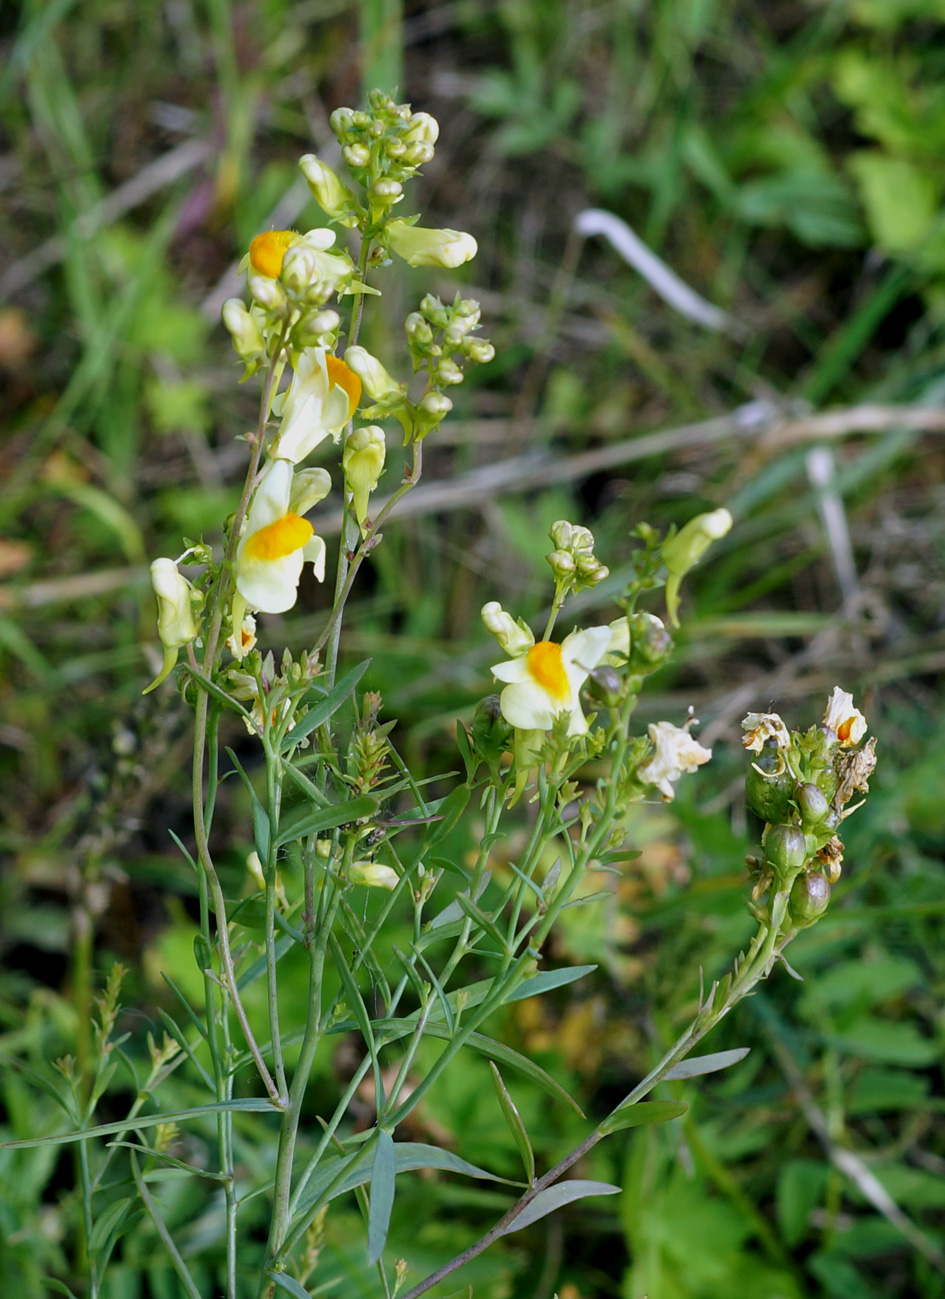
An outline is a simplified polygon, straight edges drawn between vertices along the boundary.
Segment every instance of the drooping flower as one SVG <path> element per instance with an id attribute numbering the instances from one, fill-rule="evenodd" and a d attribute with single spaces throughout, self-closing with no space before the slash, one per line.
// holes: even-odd
<path id="1" fill-rule="evenodd" d="M 778 714 L 770 713 L 748 713 L 741 723 L 744 733 L 742 739 L 743 746 L 750 751 L 760 753 L 769 737 L 775 739 L 779 749 L 790 747 L 790 735 L 784 722 Z"/>
<path id="2" fill-rule="evenodd" d="M 521 619 L 517 620 L 504 610 L 496 600 L 485 604 L 481 610 L 481 617 L 486 628 L 495 636 L 503 650 L 515 659 L 527 653 L 535 643 L 533 633 Z"/>
<path id="3" fill-rule="evenodd" d="M 346 439 L 342 459 L 342 465 L 347 486 L 351 495 L 355 516 L 363 533 L 370 495 L 376 488 L 385 463 L 386 447 L 383 430 L 379 426 L 371 425 L 353 431 Z"/>
<path id="4" fill-rule="evenodd" d="M 680 728 L 668 722 L 660 722 L 648 726 L 649 737 L 654 746 L 654 753 L 648 762 L 638 769 L 637 776 L 642 783 L 655 785 L 665 801 L 672 801 L 675 795 L 674 783 L 687 773 L 710 760 L 712 751 L 703 747 L 689 733 L 688 726 Z"/>
<path id="5" fill-rule="evenodd" d="M 835 734 L 841 746 L 847 747 L 857 745 L 865 734 L 868 726 L 866 719 L 853 705 L 852 694 L 842 690 L 839 686 L 835 686 L 828 701 L 824 717 L 824 726 Z"/>
<path id="6" fill-rule="evenodd" d="M 238 546 L 234 565 L 237 590 L 248 608 L 269 613 L 283 613 L 295 605 L 298 584 L 304 563 L 311 562 L 318 580 L 324 579 L 326 548 L 324 541 L 314 533 L 311 523 L 293 510 L 293 469 L 286 460 L 274 460 L 266 467 L 252 499 Z M 327 494 L 327 485 L 314 500 L 311 488 L 306 492 L 305 509 Z"/>
<path id="7" fill-rule="evenodd" d="M 679 592 L 682 579 L 699 560 L 712 543 L 724 537 L 730 529 L 733 521 L 730 512 L 723 507 L 713 511 L 701 514 L 692 519 L 677 533 L 664 544 L 662 551 L 663 562 L 667 569 L 666 601 L 671 623 L 676 628 L 679 624 L 677 614 L 679 602 Z"/>
<path id="8" fill-rule="evenodd" d="M 510 725 L 523 730 L 548 730 L 557 718 L 563 714 L 569 717 L 568 735 L 584 734 L 588 728 L 580 704 L 579 692 L 589 674 L 598 664 L 607 651 L 611 637 L 610 627 L 598 627 L 572 632 L 563 642 L 539 641 L 516 658 L 493 666 L 491 670 L 498 679 L 508 683 L 499 698 L 502 714 Z"/>
<path id="9" fill-rule="evenodd" d="M 387 222 L 385 237 L 390 249 L 412 266 L 435 266 L 447 268 L 456 268 L 476 256 L 479 247 L 474 237 L 467 233 L 449 229 L 434 229 L 415 226 L 400 218 Z"/>
<path id="10" fill-rule="evenodd" d="M 336 441 L 356 410 L 361 396 L 361 380 L 344 361 L 319 347 L 305 349 L 299 357 L 292 380 L 282 402 L 282 421 L 269 449 L 270 456 L 296 464 L 303 459 L 329 435 Z"/>
<path id="11" fill-rule="evenodd" d="M 149 693 L 164 681 L 176 664 L 179 649 L 196 638 L 198 631 L 193 613 L 194 589 L 179 571 L 175 562 L 171 559 L 162 557 L 153 561 L 150 567 L 151 582 L 158 604 L 158 634 L 164 648 L 164 659 L 160 673 L 146 688 L 142 693 Z"/>

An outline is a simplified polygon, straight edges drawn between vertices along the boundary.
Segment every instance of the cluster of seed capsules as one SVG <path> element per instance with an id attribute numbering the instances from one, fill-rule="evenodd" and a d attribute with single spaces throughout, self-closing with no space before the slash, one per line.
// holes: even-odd
<path id="1" fill-rule="evenodd" d="M 748 859 L 754 881 L 753 902 L 771 889 L 775 894 L 788 893 L 787 920 L 794 929 L 808 926 L 822 915 L 830 902 L 830 888 L 840 877 L 844 846 L 837 833 L 841 823 L 855 808 L 845 809 L 854 792 L 868 792 L 867 779 L 876 763 L 873 740 L 859 750 L 853 747 L 866 731 L 866 720 L 852 707 L 852 697 L 836 688 L 828 704 L 824 726 L 790 734 L 777 714 L 750 715 L 743 723 L 746 746 L 757 753 L 746 778 L 747 804 L 766 823 L 762 837 L 763 857 Z"/>

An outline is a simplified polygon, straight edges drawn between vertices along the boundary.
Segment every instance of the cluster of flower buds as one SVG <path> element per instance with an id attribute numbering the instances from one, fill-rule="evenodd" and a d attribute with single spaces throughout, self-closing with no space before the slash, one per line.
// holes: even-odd
<path id="1" fill-rule="evenodd" d="M 755 879 L 752 900 L 766 892 L 789 893 L 788 921 L 795 929 L 810 925 L 828 908 L 831 884 L 839 880 L 844 847 L 836 832 L 842 822 L 855 808 L 845 808 L 854 792 L 868 793 L 868 778 L 875 765 L 874 740 L 856 750 L 868 727 L 864 716 L 853 707 L 852 696 L 836 686 L 827 704 L 823 725 L 802 733 L 789 731 L 778 714 L 750 714 L 742 721 L 744 746 L 755 755 L 745 783 L 748 805 L 765 823 L 762 858 L 751 862 Z"/>
<path id="2" fill-rule="evenodd" d="M 597 585 L 608 577 L 610 570 L 594 556 L 594 538 L 589 529 L 560 519 L 552 525 L 549 534 L 555 549 L 545 557 L 552 570 L 556 582 L 558 603 L 568 594 L 575 593 Z"/>

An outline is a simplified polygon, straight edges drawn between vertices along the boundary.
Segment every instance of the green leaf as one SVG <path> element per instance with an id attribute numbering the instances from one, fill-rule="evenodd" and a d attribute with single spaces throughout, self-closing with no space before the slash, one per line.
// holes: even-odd
<path id="1" fill-rule="evenodd" d="M 258 797 L 250 779 L 232 749 L 227 748 L 227 753 L 239 774 L 250 796 L 254 835 L 254 846 L 261 863 L 265 865 L 269 858 L 271 831 L 269 816 Z"/>
<path id="2" fill-rule="evenodd" d="M 296 1299 L 311 1299 L 311 1293 L 300 1284 L 297 1280 L 287 1273 L 279 1273 L 270 1271 L 267 1275 L 270 1280 L 274 1282 L 277 1287 L 285 1291 Z"/>
<path id="3" fill-rule="evenodd" d="M 603 1134 L 608 1135 L 620 1130 L 663 1122 L 677 1118 L 686 1112 L 689 1108 L 686 1104 L 663 1101 L 643 1101 L 623 1106 L 619 1106 L 599 1124 L 599 1129 Z"/>
<path id="4" fill-rule="evenodd" d="M 679 1061 L 663 1077 L 662 1081 L 672 1081 L 700 1076 L 725 1069 L 745 1058 L 751 1048 L 737 1048 L 703 1056 L 693 1057 Z"/>
<path id="5" fill-rule="evenodd" d="M 776 1191 L 776 1209 L 778 1223 L 787 1245 L 793 1248 L 802 1240 L 805 1234 L 810 1213 L 818 1203 L 826 1181 L 827 1169 L 826 1164 L 810 1159 L 790 1159 L 784 1163 L 779 1172 Z"/>
<path id="6" fill-rule="evenodd" d="M 288 842 L 373 815 L 378 809 L 378 800 L 365 795 L 340 804 L 317 808 L 307 811 L 303 810 L 301 814 L 285 821 L 280 828 L 275 844 L 279 848 Z"/>
<path id="7" fill-rule="evenodd" d="M 941 199 L 941 187 L 936 177 L 904 157 L 893 156 L 877 151 L 866 150 L 852 153 L 847 160 L 847 165 L 857 181 L 873 237 L 882 250 L 889 253 L 902 253 L 918 249 L 926 242 L 931 226 L 937 217 Z"/>
<path id="8" fill-rule="evenodd" d="M 374 1155 L 373 1150 L 363 1150 L 329 1161 L 313 1176 L 299 1200 L 297 1214 L 299 1219 L 303 1218 L 319 1200 L 346 1165 L 347 1172 L 330 1193 L 330 1200 L 371 1181 Z M 433 1169 L 513 1185 L 508 1179 L 496 1175 L 474 1165 L 444 1149 L 422 1143 L 394 1142 L 396 1174 L 424 1169 Z"/>
<path id="9" fill-rule="evenodd" d="M 603 1182 L 578 1179 L 572 1179 L 546 1188 L 533 1198 L 500 1234 L 504 1235 L 520 1230 L 550 1213 L 567 1204 L 589 1196 L 618 1194 L 623 1188 Z"/>
<path id="10" fill-rule="evenodd" d="M 425 936 L 429 942 L 432 938 L 438 939 L 447 936 L 431 932 L 447 925 L 463 919 L 463 910 L 457 897 L 428 922 L 421 937 L 421 943 Z M 465 896 L 471 896 L 473 901 L 477 901 L 488 886 L 492 877 L 490 871 L 484 871 L 483 875 L 473 893 Z"/>
<path id="11" fill-rule="evenodd" d="M 506 1001 L 519 1001 L 545 992 L 551 989 L 569 984 L 597 969 L 597 965 L 583 965 L 542 972 L 522 983 L 507 997 Z"/>
<path id="12" fill-rule="evenodd" d="M 507 939 L 498 928 L 493 919 L 489 916 L 466 894 L 460 893 L 455 900 L 466 915 L 481 931 L 489 936 L 496 944 L 501 952 L 505 953 L 507 949 Z"/>
<path id="13" fill-rule="evenodd" d="M 512 1134 L 516 1145 L 522 1158 L 529 1187 L 533 1184 L 535 1177 L 535 1162 L 534 1153 L 528 1135 L 518 1111 L 494 1063 L 490 1061 L 490 1069 L 492 1073 L 494 1085 L 501 1109 Z"/>
<path id="14" fill-rule="evenodd" d="M 98 1273 L 103 1272 L 117 1241 L 143 1214 L 143 1210 L 137 1200 L 129 1197 L 121 1199 L 110 1204 L 96 1221 L 89 1236 L 88 1245 L 89 1254 L 94 1258 Z"/>
<path id="15" fill-rule="evenodd" d="M 471 790 L 465 785 L 459 785 L 452 790 L 436 809 L 438 820 L 430 824 L 424 835 L 418 855 L 418 860 L 425 860 L 433 851 L 451 832 L 462 816 L 469 802 Z"/>
<path id="16" fill-rule="evenodd" d="M 386 1243 L 395 1193 L 396 1159 L 392 1135 L 384 1129 L 379 1129 L 371 1173 L 371 1192 L 368 1221 L 368 1262 L 373 1265 L 381 1258 Z"/>
<path id="17" fill-rule="evenodd" d="M 67 1299 L 78 1299 L 74 1292 L 64 1283 L 56 1279 L 47 1277 L 43 1279 L 43 1284 L 46 1289 L 54 1291 L 55 1293 L 67 1296 Z"/>
<path id="18" fill-rule="evenodd" d="M 223 1111 L 278 1113 L 277 1109 L 269 1100 L 261 1098 L 246 1098 L 213 1103 L 185 1110 L 146 1116 L 141 1116 L 57 1135 L 4 1142 L 0 1142 L 0 1149 L 14 1149 L 60 1145 L 83 1140 L 123 1133 L 131 1129 L 144 1129 L 166 1123 L 174 1123 Z"/>
<path id="19" fill-rule="evenodd" d="M 359 664 L 338 681 L 329 693 L 322 699 L 313 705 L 305 716 L 290 729 L 282 742 L 282 752 L 287 751 L 325 722 L 339 709 L 355 688 L 371 663 L 370 658 Z"/>

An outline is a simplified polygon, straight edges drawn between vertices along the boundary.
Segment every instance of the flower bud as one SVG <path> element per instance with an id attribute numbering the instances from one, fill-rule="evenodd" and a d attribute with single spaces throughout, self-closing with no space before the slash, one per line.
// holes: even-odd
<path id="1" fill-rule="evenodd" d="M 341 181 L 332 169 L 328 167 L 313 154 L 306 154 L 300 160 L 299 166 L 317 203 L 330 218 L 341 219 L 350 212 L 355 204 L 354 196 Z"/>
<path id="2" fill-rule="evenodd" d="M 799 786 L 795 795 L 795 801 L 799 811 L 803 828 L 807 831 L 822 824 L 830 809 L 830 803 L 823 791 L 815 784 L 807 783 Z"/>
<path id="3" fill-rule="evenodd" d="M 463 382 L 463 373 L 459 366 L 451 360 L 444 358 L 438 362 L 434 372 L 434 377 L 437 382 L 448 385 L 457 385 Z"/>
<path id="4" fill-rule="evenodd" d="M 555 550 L 546 555 L 546 561 L 550 566 L 557 581 L 562 581 L 573 577 L 576 567 L 574 557 L 565 550 Z"/>
<path id="5" fill-rule="evenodd" d="M 428 392 L 418 405 L 418 412 L 427 417 L 436 425 L 454 408 L 451 400 L 443 394 L 435 392 Z"/>
<path id="6" fill-rule="evenodd" d="M 574 531 L 572 526 L 567 520 L 559 520 L 554 522 L 550 529 L 550 537 L 556 548 L 562 550 L 567 550 L 571 548 L 573 533 Z"/>
<path id="7" fill-rule="evenodd" d="M 330 126 L 335 135 L 340 137 L 353 129 L 353 119 L 355 115 L 352 109 L 345 107 L 339 107 L 332 112 L 329 119 Z"/>
<path id="8" fill-rule="evenodd" d="M 261 355 L 264 350 L 264 343 L 258 323 L 241 299 L 233 297 L 226 300 L 223 305 L 222 316 L 225 327 L 230 332 L 237 355 L 244 360 L 251 360 Z"/>
<path id="9" fill-rule="evenodd" d="M 346 349 L 344 360 L 347 366 L 361 379 L 364 388 L 373 401 L 381 401 L 402 394 L 403 390 L 402 385 L 396 383 L 381 363 L 364 348 L 358 345 L 354 345 Z"/>
<path id="10" fill-rule="evenodd" d="M 463 354 L 476 364 L 485 364 L 491 361 L 495 355 L 495 348 L 488 340 L 471 338 L 465 340 L 462 346 Z"/>
<path id="11" fill-rule="evenodd" d="M 408 146 L 402 139 L 392 138 L 385 141 L 384 150 L 388 158 L 394 161 L 398 161 L 403 158 L 407 151 Z"/>
<path id="12" fill-rule="evenodd" d="M 417 112 L 410 115 L 402 138 L 409 143 L 424 142 L 434 146 L 438 140 L 439 128 L 437 120 L 430 114 L 423 112 Z"/>
<path id="13" fill-rule="evenodd" d="M 415 168 L 425 165 L 433 159 L 435 150 L 432 145 L 424 141 L 418 141 L 407 146 L 401 160 L 404 165 Z"/>
<path id="14" fill-rule="evenodd" d="M 419 305 L 419 312 L 436 328 L 446 328 L 450 322 L 449 313 L 440 299 L 432 294 L 425 294 Z"/>
<path id="15" fill-rule="evenodd" d="M 371 155 L 370 149 L 365 145 L 358 143 L 345 146 L 341 151 L 345 162 L 354 170 L 362 169 L 370 165 Z"/>
<path id="16" fill-rule="evenodd" d="M 588 678 L 590 694 L 597 700 L 609 707 L 614 707 L 619 703 L 623 693 L 623 682 L 618 670 L 603 662 L 591 671 Z"/>
<path id="17" fill-rule="evenodd" d="M 376 203 L 383 206 L 391 206 L 403 197 L 403 186 L 398 182 L 388 178 L 377 181 L 370 190 L 370 197 Z"/>
<path id="18" fill-rule="evenodd" d="M 804 866 L 808 855 L 805 835 L 799 827 L 791 825 L 777 824 L 768 826 L 763 842 L 765 857 L 774 872 L 784 880 L 792 878 Z"/>
<path id="19" fill-rule="evenodd" d="M 248 279 L 248 290 L 257 303 L 265 309 L 275 313 L 284 311 L 287 301 L 285 293 L 277 280 L 258 275 L 251 275 Z"/>
<path id="20" fill-rule="evenodd" d="M 351 494 L 355 515 L 362 530 L 366 516 L 370 494 L 376 489 L 385 461 L 386 447 L 384 433 L 380 427 L 372 425 L 354 430 L 346 439 L 342 457 L 342 466 L 348 488 Z"/>
<path id="21" fill-rule="evenodd" d="M 331 480 L 328 471 L 322 468 L 310 468 L 295 471 L 292 478 L 289 506 L 290 512 L 301 517 L 327 496 L 331 489 Z"/>
<path id="22" fill-rule="evenodd" d="M 732 525 L 732 517 L 727 509 L 722 508 L 696 516 L 664 544 L 662 551 L 663 562 L 668 572 L 666 591 L 667 608 L 674 626 L 678 626 L 677 612 L 679 601 L 679 589 L 682 577 L 694 566 L 713 542 L 726 535 Z"/>
<path id="23" fill-rule="evenodd" d="M 433 331 L 430 325 L 419 312 L 411 312 L 405 320 L 405 331 L 410 341 L 419 346 L 424 347 L 433 342 Z"/>
<path id="24" fill-rule="evenodd" d="M 818 873 L 805 873 L 798 876 L 792 885 L 789 902 L 789 912 L 792 923 L 797 928 L 804 928 L 814 923 L 826 910 L 829 904 L 831 891 L 828 881 Z"/>
<path id="25" fill-rule="evenodd" d="M 629 636 L 628 667 L 632 673 L 647 674 L 653 671 L 667 659 L 673 650 L 674 642 L 660 618 L 645 611 L 637 611 L 627 617 Z"/>
<path id="26" fill-rule="evenodd" d="M 280 281 L 287 291 L 294 295 L 301 295 L 321 278 L 319 274 L 319 263 L 315 250 L 303 244 L 299 244 L 289 249 L 285 254 L 280 275 Z"/>
<path id="27" fill-rule="evenodd" d="M 405 220 L 394 219 L 387 224 L 385 235 L 386 241 L 391 249 L 411 266 L 436 266 L 448 268 L 456 268 L 473 258 L 478 250 L 476 240 L 468 233 L 447 229 L 430 229 L 409 224 Z"/>
<path id="28" fill-rule="evenodd" d="M 475 710 L 471 731 L 473 744 L 476 751 L 493 772 L 497 771 L 502 754 L 507 750 L 512 733 L 512 728 L 505 720 L 501 712 L 500 699 L 498 695 L 490 695 L 481 700 Z"/>
<path id="29" fill-rule="evenodd" d="M 520 620 L 516 621 L 510 614 L 503 610 L 499 602 L 493 601 L 485 604 L 481 611 L 481 617 L 486 629 L 493 634 L 504 651 L 512 658 L 518 658 L 527 653 L 535 643 L 531 630 Z"/>
<path id="30" fill-rule="evenodd" d="M 361 886 L 393 890 L 399 882 L 399 876 L 392 868 L 369 860 L 359 860 L 351 863 L 348 868 L 347 875 L 349 882 Z"/>

